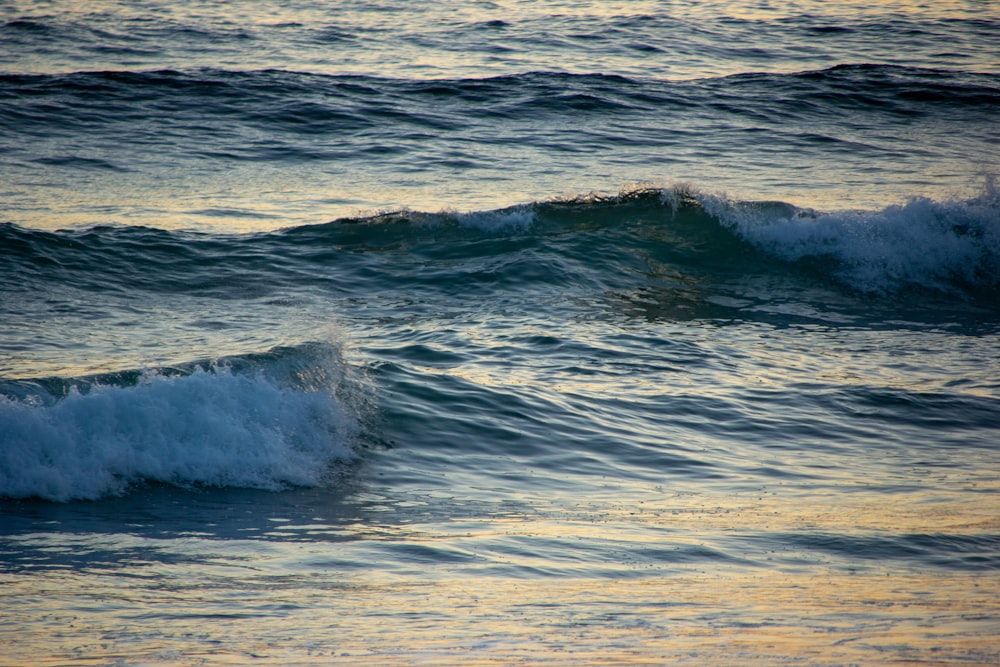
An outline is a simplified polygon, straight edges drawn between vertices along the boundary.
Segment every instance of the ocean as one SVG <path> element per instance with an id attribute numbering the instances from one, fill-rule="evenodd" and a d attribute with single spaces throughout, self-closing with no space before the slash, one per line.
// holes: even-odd
<path id="1" fill-rule="evenodd" d="M 63 665 L 1000 665 L 1000 8 L 993 2 L 646 1 L 282 2 L 0 0 L 0 665 Z"/>

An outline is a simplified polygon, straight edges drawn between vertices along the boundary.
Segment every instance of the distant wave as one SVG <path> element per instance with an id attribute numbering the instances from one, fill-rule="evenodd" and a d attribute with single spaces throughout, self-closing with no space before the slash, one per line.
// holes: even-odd
<path id="1" fill-rule="evenodd" d="M 121 493 L 138 483 L 157 482 L 182 486 L 230 486 L 269 489 L 320 484 L 328 476 L 332 462 L 352 457 L 351 443 L 357 427 L 357 414 L 333 384 L 339 368 L 306 364 L 332 352 L 329 348 L 305 348 L 259 358 L 180 369 L 126 373 L 80 380 L 52 378 L 40 381 L 0 382 L 0 497 L 19 498 L 37 497 L 57 501 L 91 499 Z"/>
<path id="2" fill-rule="evenodd" d="M 228 298 L 246 298 L 248 287 L 243 275 L 257 275 L 252 294 L 260 297 L 273 291 L 317 288 L 363 294 L 368 270 L 358 252 L 373 253 L 426 250 L 432 257 L 474 257 L 489 249 L 476 241 L 483 237 L 535 238 L 540 243 L 574 233 L 582 236 L 597 228 L 609 230 L 601 242 L 616 243 L 623 254 L 633 250 L 669 252 L 671 259 L 704 271 L 741 266 L 760 272 L 787 263 L 823 275 L 861 292 L 886 294 L 910 288 L 988 296 L 1000 291 L 1000 197 L 991 181 L 978 197 L 940 201 L 919 197 L 877 210 L 814 211 L 779 202 L 740 201 L 702 192 L 691 186 L 630 188 L 615 196 L 585 195 L 481 212 L 425 212 L 404 210 L 250 235 L 215 235 L 174 232 L 137 227 L 102 227 L 79 231 L 47 232 L 0 224 L 4 261 L 0 276 L 49 284 L 63 281 L 92 289 L 142 289 Z M 452 281 L 464 276 L 458 264 L 436 266 L 434 281 L 448 281 L 447 266 L 455 269 Z M 573 275 L 535 275 L 537 281 L 573 282 Z M 634 235 L 631 230 L 636 225 L 663 233 Z M 580 261 L 587 271 L 601 271 L 603 267 Z M 552 246 L 553 254 L 566 251 Z"/>
<path id="3" fill-rule="evenodd" d="M 0 121 L 23 132 L 62 136 L 69 132 L 98 133 L 103 126 L 127 128 L 133 140 L 178 143 L 195 151 L 205 151 L 204 140 L 211 139 L 214 152 L 225 150 L 217 141 L 245 133 L 248 146 L 229 156 L 239 159 L 324 159 L 342 155 L 332 138 L 360 139 L 358 132 L 396 125 L 411 133 L 459 134 L 481 127 L 485 118 L 492 123 L 530 121 L 551 117 L 597 118 L 594 114 L 614 113 L 648 123 L 666 114 L 696 111 L 701 115 L 775 122 L 828 120 L 831 114 L 873 113 L 873 120 L 911 117 L 941 107 L 989 113 L 1000 101 L 1000 75 L 880 64 L 844 64 L 824 69 L 791 73 L 749 73 L 683 81 L 632 78 L 615 75 L 536 71 L 480 78 L 415 80 L 349 75 L 325 75 L 269 69 L 244 71 L 212 69 L 137 71 L 88 71 L 58 74 L 0 74 Z M 252 140 L 261 129 L 287 139 L 279 145 L 257 146 Z M 312 152 L 297 144 L 292 152 L 292 137 L 314 137 Z M 479 135 L 477 142 L 501 141 L 501 137 L 487 138 Z M 101 169 L 120 167 L 101 163 Z M 522 132 L 516 140 L 527 141 Z"/>
<path id="4" fill-rule="evenodd" d="M 671 230 L 669 238 L 676 248 L 688 251 L 689 261 L 719 262 L 737 258 L 746 263 L 748 246 L 758 251 L 757 270 L 771 258 L 823 273 L 859 292 L 886 294 L 909 288 L 921 288 L 944 292 L 988 295 L 1000 291 L 1000 194 L 990 177 L 983 192 L 974 198 L 937 201 L 922 196 L 875 210 L 816 211 L 781 202 L 740 201 L 702 192 L 691 186 L 630 188 L 614 196 L 588 195 L 484 212 L 435 214 L 403 211 L 290 230 L 291 236 L 328 234 L 366 244 L 368 235 L 377 233 L 384 242 L 399 234 L 412 235 L 422 228 L 444 240 L 442 228 L 451 227 L 457 235 L 470 228 L 488 234 L 545 234 L 592 229 L 595 224 L 611 228 L 639 220 Z"/>
<path id="5" fill-rule="evenodd" d="M 817 193 L 840 198 L 844 206 L 876 206 L 882 196 L 941 195 L 967 186 L 974 170 L 997 170 L 989 150 L 1000 94 L 1000 74 L 871 64 L 848 64 L 797 73 L 747 73 L 679 81 L 625 76 L 534 71 L 477 78 L 418 79 L 315 74 L 276 70 L 200 68 L 0 76 L 0 138 L 12 149 L 0 152 L 0 168 L 14 179 L 1 218 L 45 228 L 108 220 L 158 226 L 160 218 L 202 229 L 256 229 L 318 221 L 391 206 L 489 208 L 644 179 L 691 177 L 707 190 L 721 188 L 804 202 Z M 261 167 L 283 185 L 262 192 L 250 185 Z M 53 188 L 30 187 L 43 173 Z M 66 206 L 54 207 L 47 197 L 65 198 Z M 186 187 L 193 197 L 176 197 Z"/>

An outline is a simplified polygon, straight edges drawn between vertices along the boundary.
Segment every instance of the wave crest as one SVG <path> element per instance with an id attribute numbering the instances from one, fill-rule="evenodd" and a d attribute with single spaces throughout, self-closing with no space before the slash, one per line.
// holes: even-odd
<path id="1" fill-rule="evenodd" d="M 71 383 L 64 396 L 52 396 L 38 382 L 0 395 L 0 428 L 5 446 L 0 450 L 0 497 L 21 498 L 36 497 L 57 501 L 95 498 L 122 493 L 137 483 L 152 481 L 181 486 L 231 486 L 274 490 L 289 486 L 314 486 L 322 483 L 334 461 L 352 457 L 351 442 L 357 427 L 352 408 L 329 386 L 315 386 L 316 372 L 298 384 L 286 383 L 266 372 L 242 373 L 227 365 L 215 365 L 188 373 L 148 372 L 126 386 L 94 382 Z"/>
<path id="2" fill-rule="evenodd" d="M 729 201 L 722 197 L 701 197 L 706 210 L 743 239 L 760 250 L 787 261 L 829 267 L 835 277 L 863 292 L 888 293 L 911 287 L 922 287 L 946 292 L 1000 289 L 1000 198 L 991 178 L 984 191 L 979 197 L 963 200 L 937 201 L 924 197 L 915 197 L 904 203 L 870 211 L 820 212 L 792 207 L 762 209 L 751 204 Z"/>

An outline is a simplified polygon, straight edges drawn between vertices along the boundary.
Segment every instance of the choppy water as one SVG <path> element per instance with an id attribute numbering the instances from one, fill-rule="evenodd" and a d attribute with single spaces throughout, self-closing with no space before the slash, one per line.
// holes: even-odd
<path id="1" fill-rule="evenodd" d="M 1000 102 L 1000 17 L 992 4 L 715 3 L 290 3 L 284 5 L 149 2 L 124 4 L 0 3 L 0 497 L 0 643 L 5 664 L 885 664 L 996 664 L 1000 656 L 1000 199 L 994 182 Z"/>

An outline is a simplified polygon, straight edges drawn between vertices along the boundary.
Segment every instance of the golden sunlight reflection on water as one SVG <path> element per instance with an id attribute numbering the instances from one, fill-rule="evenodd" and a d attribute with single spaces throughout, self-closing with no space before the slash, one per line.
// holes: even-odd
<path id="1" fill-rule="evenodd" d="M 268 540 L 156 539 L 126 535 L 30 534 L 16 538 L 20 547 L 33 546 L 43 553 L 130 553 L 99 566 L 0 573 L 0 637 L 8 665 L 119 664 L 195 665 L 444 664 L 773 664 L 791 661 L 798 665 L 903 663 L 938 664 L 994 664 L 1000 657 L 996 642 L 1000 610 L 996 572 L 912 566 L 904 561 L 854 557 L 846 561 L 787 551 L 772 543 L 751 554 L 731 549 L 724 559 L 706 558 L 730 536 L 752 533 L 899 537 L 917 530 L 925 534 L 974 535 L 1000 528 L 998 503 L 908 494 L 897 503 L 877 502 L 862 492 L 839 495 L 837 507 L 820 498 L 790 499 L 764 493 L 734 497 L 671 496 L 669 502 L 622 505 L 598 513 L 546 518 L 526 515 L 408 524 L 298 525 L 276 518 Z M 642 561 L 646 548 L 681 554 L 677 560 Z M 997 498 L 996 484 L 981 497 Z M 685 560 L 685 549 L 705 549 Z M 342 539 L 316 540 L 322 533 Z M 928 511 L 934 500 L 943 511 Z"/>
<path id="2" fill-rule="evenodd" d="M 137 571 L 102 576 L 60 572 L 27 582 L 2 574 L 6 613 L 8 665 L 121 664 L 261 664 L 265 665 L 350 664 L 663 664 L 686 660 L 699 664 L 873 664 L 885 658 L 898 662 L 991 664 L 1000 657 L 994 642 L 1000 610 L 995 593 L 998 578 L 967 573 L 787 573 L 769 570 L 735 572 L 689 569 L 657 576 L 597 580 L 585 577 L 534 578 L 381 576 L 371 572 L 339 582 L 317 577 L 277 578 L 240 591 L 208 585 L 203 590 L 144 590 Z"/>

